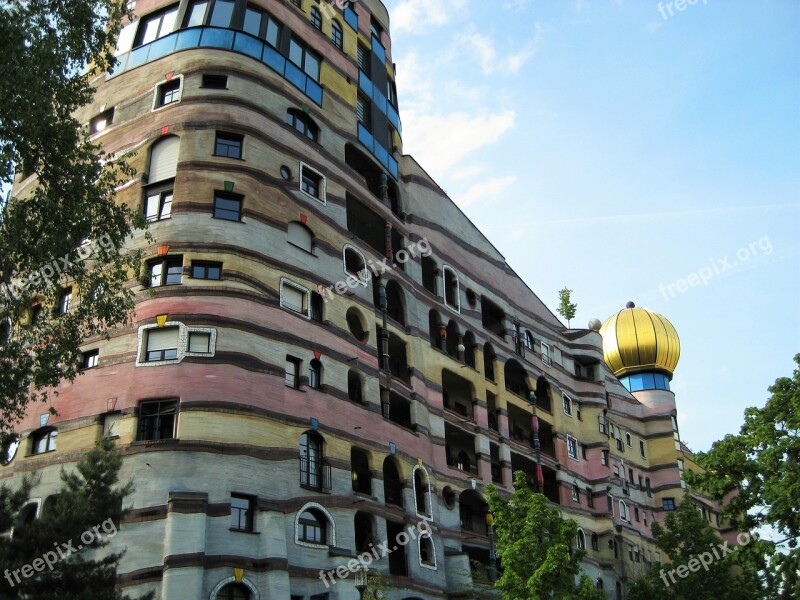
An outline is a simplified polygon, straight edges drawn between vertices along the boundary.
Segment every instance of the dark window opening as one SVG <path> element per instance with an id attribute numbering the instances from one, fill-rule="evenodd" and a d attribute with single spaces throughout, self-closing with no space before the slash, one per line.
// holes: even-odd
<path id="1" fill-rule="evenodd" d="M 172 439 L 175 437 L 175 430 L 177 411 L 178 406 L 177 401 L 172 400 L 168 401 L 157 401 L 141 402 L 139 409 L 139 423 L 137 441 L 154 441 Z"/>

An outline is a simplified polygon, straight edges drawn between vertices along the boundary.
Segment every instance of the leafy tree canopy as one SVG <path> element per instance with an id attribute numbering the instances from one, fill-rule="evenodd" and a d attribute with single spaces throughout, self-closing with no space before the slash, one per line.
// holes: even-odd
<path id="1" fill-rule="evenodd" d="M 559 291 L 559 306 L 557 310 L 560 315 L 568 321 L 568 327 L 571 321 L 575 316 L 577 307 L 577 304 L 571 302 L 571 296 L 572 290 L 565 287 Z"/>

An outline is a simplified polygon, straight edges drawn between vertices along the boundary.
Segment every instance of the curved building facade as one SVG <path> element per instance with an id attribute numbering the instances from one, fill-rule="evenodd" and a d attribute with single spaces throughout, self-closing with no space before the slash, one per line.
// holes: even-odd
<path id="1" fill-rule="evenodd" d="M 311 0 L 137 0 L 134 20 L 121 30 L 117 69 L 96 81 L 96 100 L 79 115 L 109 154 L 126 157 L 138 174 L 119 188 L 118 199 L 146 214 L 154 242 L 139 233 L 130 244 L 145 254 L 140 274 L 130 282 L 137 296 L 132 326 L 115 330 L 109 340 L 86 339 L 84 373 L 54 399 L 55 417 L 36 405 L 19 426 L 19 447 L 0 469 L 0 481 L 14 486 L 26 472 L 43 475 L 29 510 L 35 512 L 60 485 L 59 470 L 75 464 L 100 436 L 114 436 L 124 456 L 122 479 L 134 478 L 131 511 L 109 548 L 127 550 L 121 565 L 121 587 L 133 594 L 152 590 L 166 600 L 352 598 L 357 592 L 347 566 L 362 552 L 378 552 L 370 568 L 380 573 L 392 599 L 469 597 L 474 585 L 490 581 L 491 547 L 482 488 L 490 482 L 508 490 L 517 469 L 582 527 L 575 544 L 587 550 L 583 569 L 614 598 L 658 557 L 649 529 L 681 497 L 680 460 L 689 453 L 679 444 L 672 392 L 658 389 L 670 402 L 645 402 L 627 390 L 605 364 L 599 329 L 567 330 L 418 164 L 404 153 L 387 10 L 376 0 L 349 3 Z M 382 542 L 396 549 L 383 557 Z M 18 180 L 18 193 L 31 182 Z"/>

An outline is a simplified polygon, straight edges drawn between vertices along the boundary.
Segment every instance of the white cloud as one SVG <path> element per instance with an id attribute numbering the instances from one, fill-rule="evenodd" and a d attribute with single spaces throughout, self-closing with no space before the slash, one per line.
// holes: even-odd
<path id="1" fill-rule="evenodd" d="M 449 177 L 451 181 L 458 182 L 474 178 L 487 170 L 487 164 L 473 164 L 471 165 L 466 165 L 452 172 Z"/>
<path id="2" fill-rule="evenodd" d="M 501 178 L 493 178 L 473 185 L 463 194 L 457 195 L 454 199 L 457 204 L 463 208 L 481 200 L 488 200 L 496 198 L 510 186 L 516 182 L 517 177 L 512 175 Z"/>
<path id="3" fill-rule="evenodd" d="M 431 27 L 440 27 L 450 22 L 456 12 L 465 9 L 468 0 L 436 0 L 432 2 L 428 0 L 402 0 L 391 13 L 390 19 L 393 32 L 405 30 L 418 31 Z"/>
<path id="4" fill-rule="evenodd" d="M 523 12 L 531 4 L 531 0 L 507 0 L 503 6 L 505 9 L 515 13 Z"/>
<path id="5" fill-rule="evenodd" d="M 542 40 L 543 28 L 538 22 L 534 27 L 534 33 L 531 39 L 520 48 L 516 50 L 506 50 L 501 52 L 501 59 L 498 60 L 498 51 L 494 40 L 487 35 L 480 33 L 474 25 L 470 25 L 458 38 L 459 45 L 469 51 L 463 55 L 475 57 L 485 76 L 497 72 L 508 74 L 516 74 L 536 52 Z"/>
<path id="6" fill-rule="evenodd" d="M 414 155 L 415 159 L 436 179 L 440 178 L 450 169 L 459 164 L 464 157 L 484 146 L 494 143 L 515 124 L 516 115 L 514 111 L 509 110 L 499 113 L 471 114 L 464 112 L 456 112 L 448 114 L 429 114 L 406 111 L 404 118 L 404 146 L 406 151 Z"/>

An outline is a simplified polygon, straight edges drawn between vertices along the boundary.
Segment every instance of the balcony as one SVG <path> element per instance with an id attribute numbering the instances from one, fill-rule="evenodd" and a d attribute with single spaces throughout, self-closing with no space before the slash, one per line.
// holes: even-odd
<path id="1" fill-rule="evenodd" d="M 472 421 L 474 420 L 472 386 L 469 381 L 447 370 L 442 370 L 442 380 L 444 407 L 448 410 L 452 411 L 463 417 Z"/>
<path id="2" fill-rule="evenodd" d="M 445 423 L 445 448 L 447 465 L 465 472 L 478 475 L 478 467 L 475 452 L 475 436 L 472 435 L 458 428 Z"/>
<path id="3" fill-rule="evenodd" d="M 322 106 L 323 90 L 319 83 L 309 76 L 270 45 L 260 39 L 242 31 L 213 27 L 195 27 L 174 32 L 116 57 L 119 62 L 109 76 L 115 76 L 176 52 L 200 48 L 210 48 L 231 51 L 246 55 L 268 66 L 297 88 L 318 105 Z"/>

